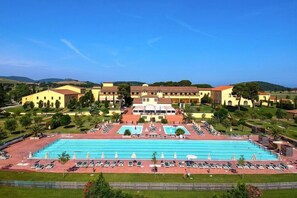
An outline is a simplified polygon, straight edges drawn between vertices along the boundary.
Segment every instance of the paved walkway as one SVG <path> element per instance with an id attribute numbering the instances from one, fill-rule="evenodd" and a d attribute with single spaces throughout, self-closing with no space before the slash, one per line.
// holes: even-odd
<path id="1" fill-rule="evenodd" d="M 237 185 L 234 183 L 162 183 L 140 182 L 136 183 L 130 182 L 110 182 L 110 186 L 114 188 L 134 190 L 193 190 L 227 190 L 233 188 L 231 187 Z M 83 189 L 86 183 L 87 182 L 50 182 L 28 181 L 0 181 L 0 186 L 13 186 L 17 187 L 38 188 L 42 188 L 63 189 Z M 262 190 L 281 189 L 297 189 L 297 182 L 280 182 L 276 183 L 247 183 L 257 187 Z"/>

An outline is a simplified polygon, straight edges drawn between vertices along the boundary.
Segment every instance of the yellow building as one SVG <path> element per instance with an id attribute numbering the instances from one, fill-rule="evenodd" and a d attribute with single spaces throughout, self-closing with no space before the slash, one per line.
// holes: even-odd
<path id="1" fill-rule="evenodd" d="M 119 101 L 118 96 L 118 86 L 114 86 L 112 82 L 104 82 L 103 84 L 102 82 L 102 86 L 100 91 L 99 92 L 97 88 L 99 101 L 104 101 L 106 100 L 111 103 L 115 103 Z"/>
<path id="2" fill-rule="evenodd" d="M 60 108 L 65 108 L 71 99 L 74 98 L 78 100 L 83 94 L 86 90 L 83 88 L 67 85 L 61 87 L 53 89 L 46 90 L 36 93 L 23 97 L 22 98 L 22 104 L 26 103 L 27 102 L 33 102 L 36 108 L 37 107 L 39 106 L 39 102 L 41 101 L 43 102 L 43 106 L 46 106 L 47 102 L 49 101 L 51 107 L 55 107 L 55 102 L 58 100 L 60 103 Z"/>
<path id="3" fill-rule="evenodd" d="M 211 97 L 216 104 L 218 104 L 230 106 L 234 106 L 238 105 L 238 99 L 237 97 L 232 95 L 232 92 L 233 86 L 220 86 L 212 89 L 211 96 Z M 241 99 L 240 105 L 245 106 L 252 106 L 252 104 L 251 100 L 250 100 L 242 98 Z"/>
<path id="4" fill-rule="evenodd" d="M 210 95 L 211 91 L 211 89 L 209 88 L 199 88 L 191 86 L 181 86 L 177 87 L 173 86 L 150 86 L 146 84 L 141 85 L 143 86 L 131 86 L 130 89 L 131 98 L 135 99 L 136 98 L 140 98 L 147 95 L 156 96 L 159 98 L 170 98 L 173 104 L 174 103 L 201 103 L 201 98 L 205 95 L 203 94 Z"/>

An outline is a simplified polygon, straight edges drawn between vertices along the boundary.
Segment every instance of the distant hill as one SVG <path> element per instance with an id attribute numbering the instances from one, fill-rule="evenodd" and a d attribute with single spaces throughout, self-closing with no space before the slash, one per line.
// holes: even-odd
<path id="1" fill-rule="evenodd" d="M 253 82 L 257 82 L 259 84 L 261 92 L 262 91 L 282 91 L 290 89 L 291 88 L 280 85 L 274 84 L 268 82 L 258 81 L 251 81 Z"/>
<path id="2" fill-rule="evenodd" d="M 64 81 L 64 79 L 56 78 L 48 78 L 44 79 L 36 80 L 36 82 L 45 83 L 50 83 Z"/>
<path id="3" fill-rule="evenodd" d="M 0 78 L 12 80 L 22 82 L 31 82 L 32 83 L 36 81 L 32 79 L 27 77 L 17 76 L 0 76 Z"/>
<path id="4" fill-rule="evenodd" d="M 13 84 L 22 83 L 18 81 L 5 78 L 1 78 L 0 76 L 0 83 Z"/>

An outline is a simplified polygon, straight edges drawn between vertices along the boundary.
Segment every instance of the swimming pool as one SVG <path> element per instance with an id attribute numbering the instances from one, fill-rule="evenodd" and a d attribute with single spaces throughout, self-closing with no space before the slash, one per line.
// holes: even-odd
<path id="1" fill-rule="evenodd" d="M 185 131 L 185 135 L 190 135 L 190 132 L 183 126 L 163 126 L 164 130 L 167 135 L 175 135 L 176 130 L 179 128 L 184 130 Z"/>
<path id="2" fill-rule="evenodd" d="M 234 156 L 237 160 L 242 154 L 246 160 L 252 160 L 254 154 L 258 160 L 277 160 L 277 156 L 275 154 L 268 151 L 249 141 L 231 140 L 233 141 L 221 140 L 138 140 L 133 139 L 125 140 L 113 140 L 107 139 L 103 140 L 83 139 L 60 139 L 33 154 L 33 158 L 40 159 L 44 159 L 46 155 L 50 159 L 57 159 L 59 154 L 65 151 L 72 157 L 75 155 L 76 159 L 101 159 L 103 154 L 105 159 L 115 159 L 116 152 L 119 159 L 131 159 L 133 153 L 135 153 L 137 159 L 142 159 L 151 160 L 153 152 L 157 152 L 157 158 L 160 159 L 163 152 L 164 159 L 174 159 L 174 155 L 176 154 L 176 159 L 183 160 L 188 159 L 187 155 L 196 155 L 198 160 L 207 160 L 210 156 L 212 160 L 231 160 Z"/>
<path id="3" fill-rule="evenodd" d="M 142 132 L 143 126 L 137 126 L 129 125 L 125 125 L 123 126 L 119 129 L 118 134 L 124 134 L 125 130 L 128 130 L 126 129 L 130 130 L 131 134 L 141 134 Z"/>

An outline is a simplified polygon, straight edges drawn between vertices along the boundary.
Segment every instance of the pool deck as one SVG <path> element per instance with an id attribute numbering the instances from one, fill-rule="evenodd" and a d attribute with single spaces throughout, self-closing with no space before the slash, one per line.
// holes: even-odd
<path id="1" fill-rule="evenodd" d="M 28 138 L 5 149 L 11 156 L 11 158 L 4 160 L 0 160 L 0 169 L 4 170 L 21 171 L 36 171 L 30 168 L 32 164 L 38 160 L 34 159 L 28 159 L 29 153 L 33 153 L 58 139 L 128 139 L 117 133 L 118 129 L 123 125 L 118 124 L 114 124 L 112 129 L 107 133 L 102 133 L 101 131 L 91 132 L 84 134 L 61 134 L 43 138 L 41 139 L 32 139 Z M 238 173 L 234 173 L 229 170 L 219 169 L 210 169 L 210 173 L 208 171 L 208 169 L 192 168 L 186 169 L 192 174 L 268 174 L 293 173 L 297 173 L 297 153 L 296 149 L 293 149 L 293 157 L 282 157 L 282 161 L 273 161 L 273 163 L 278 164 L 282 162 L 285 164 L 289 165 L 289 169 L 284 171 L 266 169 L 262 170 L 236 169 Z M 107 168 L 99 167 L 95 167 L 95 172 L 114 173 L 153 173 L 149 165 L 152 164 L 151 160 L 141 160 L 143 164 L 143 167 L 135 167 L 137 166 L 129 167 L 127 166 L 128 162 L 124 160 L 124 167 Z M 233 138 L 224 135 L 214 136 L 205 131 L 205 135 L 200 136 L 192 129 L 191 125 L 184 125 L 191 134 L 192 135 L 186 136 L 186 139 L 195 140 L 246 140 L 249 138 L 245 136 L 238 138 Z M 147 123 L 143 125 L 144 131 L 142 135 L 131 137 L 131 139 L 176 139 L 175 137 L 171 137 L 165 134 L 162 124 L 155 124 L 157 129 L 154 135 L 144 130 L 149 127 Z M 63 166 L 56 160 L 54 169 L 44 169 L 36 172 L 63 172 L 64 169 L 68 169 L 74 166 L 74 165 L 78 160 L 72 160 L 72 159 Z M 164 167 L 160 167 L 157 172 L 160 173 L 185 174 L 185 168 L 175 167 L 166 168 Z M 78 173 L 92 173 L 94 168 L 80 168 L 71 172 Z M 41 159 L 40 164 L 46 164 L 52 161 L 51 159 Z M 254 135 L 249 137 L 251 139 L 255 141 L 258 139 L 258 136 Z M 260 161 L 259 163 L 263 164 L 270 163 L 269 161 Z M 230 161 L 235 168 L 237 161 Z M 210 161 L 206 160 L 208 163 L 216 163 L 219 161 Z M 255 164 L 259 162 L 255 161 L 251 162 Z M 197 162 L 204 162 L 205 160 L 202 161 L 197 160 Z M 223 163 L 227 161 L 221 161 L 218 163 Z M 158 164 L 160 164 L 160 160 L 158 160 Z M 85 159 L 80 161 L 86 161 Z"/>

